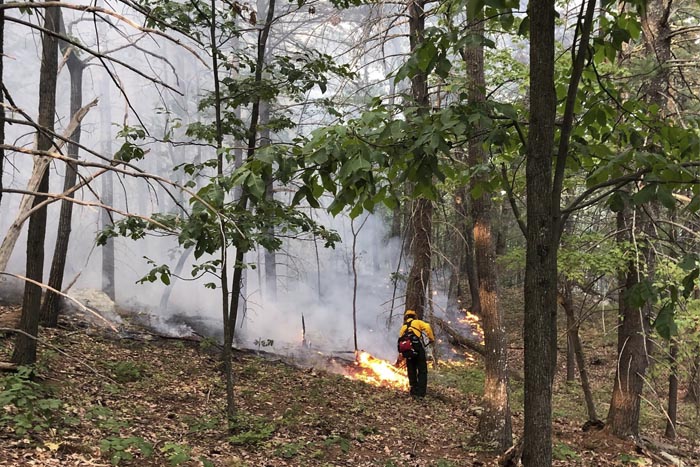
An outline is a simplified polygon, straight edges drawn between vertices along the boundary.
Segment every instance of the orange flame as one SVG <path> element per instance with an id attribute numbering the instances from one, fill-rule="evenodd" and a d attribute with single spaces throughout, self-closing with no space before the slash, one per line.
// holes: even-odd
<path id="1" fill-rule="evenodd" d="M 480 323 L 480 317 L 468 311 L 464 310 L 466 316 L 458 320 L 462 323 L 469 325 L 473 330 L 475 334 L 479 336 L 479 337 L 482 342 L 484 338 L 484 333 Z"/>
<path id="2" fill-rule="evenodd" d="M 407 390 L 409 386 L 408 379 L 404 371 L 396 367 L 388 361 L 379 359 L 364 351 L 357 351 L 356 355 L 354 367 L 346 376 L 351 379 L 359 380 L 373 385 Z"/>

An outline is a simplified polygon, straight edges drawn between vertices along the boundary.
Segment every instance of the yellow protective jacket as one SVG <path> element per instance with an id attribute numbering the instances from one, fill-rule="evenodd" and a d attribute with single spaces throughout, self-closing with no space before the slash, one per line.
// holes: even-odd
<path id="1" fill-rule="evenodd" d="M 399 333 L 399 337 L 403 335 L 406 330 L 410 325 L 411 330 L 414 334 L 420 338 L 423 332 L 425 333 L 429 340 L 429 343 L 432 343 L 435 339 L 431 326 L 428 323 L 418 319 L 410 319 L 405 322 L 401 328 Z"/>

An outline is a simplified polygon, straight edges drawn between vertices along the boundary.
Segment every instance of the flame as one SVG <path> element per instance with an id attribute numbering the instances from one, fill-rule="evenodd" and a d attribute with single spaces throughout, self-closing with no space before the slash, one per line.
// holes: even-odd
<path id="1" fill-rule="evenodd" d="M 364 351 L 356 351 L 355 362 L 353 368 L 346 376 L 351 379 L 359 380 L 373 385 L 407 390 L 409 386 L 408 379 L 404 371 L 396 367 L 388 361 L 379 359 Z"/>
<path id="2" fill-rule="evenodd" d="M 484 338 L 484 333 L 480 323 L 480 318 L 476 315 L 464 309 L 465 315 L 463 318 L 459 319 L 459 322 L 470 326 L 475 334 L 479 337 L 482 342 Z"/>

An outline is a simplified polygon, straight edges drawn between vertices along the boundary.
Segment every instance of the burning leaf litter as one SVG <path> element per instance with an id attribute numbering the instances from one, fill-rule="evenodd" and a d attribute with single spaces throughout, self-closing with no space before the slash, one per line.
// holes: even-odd
<path id="1" fill-rule="evenodd" d="M 351 379 L 359 380 L 375 386 L 386 387 L 407 390 L 409 386 L 408 378 L 403 370 L 394 366 L 393 364 L 385 360 L 379 359 L 364 351 L 356 352 L 354 367 L 353 365 L 345 376 Z"/>

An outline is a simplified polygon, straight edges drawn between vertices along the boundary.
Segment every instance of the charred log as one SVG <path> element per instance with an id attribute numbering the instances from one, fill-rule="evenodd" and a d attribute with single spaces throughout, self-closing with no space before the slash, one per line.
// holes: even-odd
<path id="1" fill-rule="evenodd" d="M 462 335 L 452 328 L 449 323 L 437 317 L 433 317 L 433 322 L 443 330 L 448 337 L 450 344 L 464 348 L 475 352 L 483 356 L 485 355 L 485 348 L 482 343 L 473 339 Z"/>

